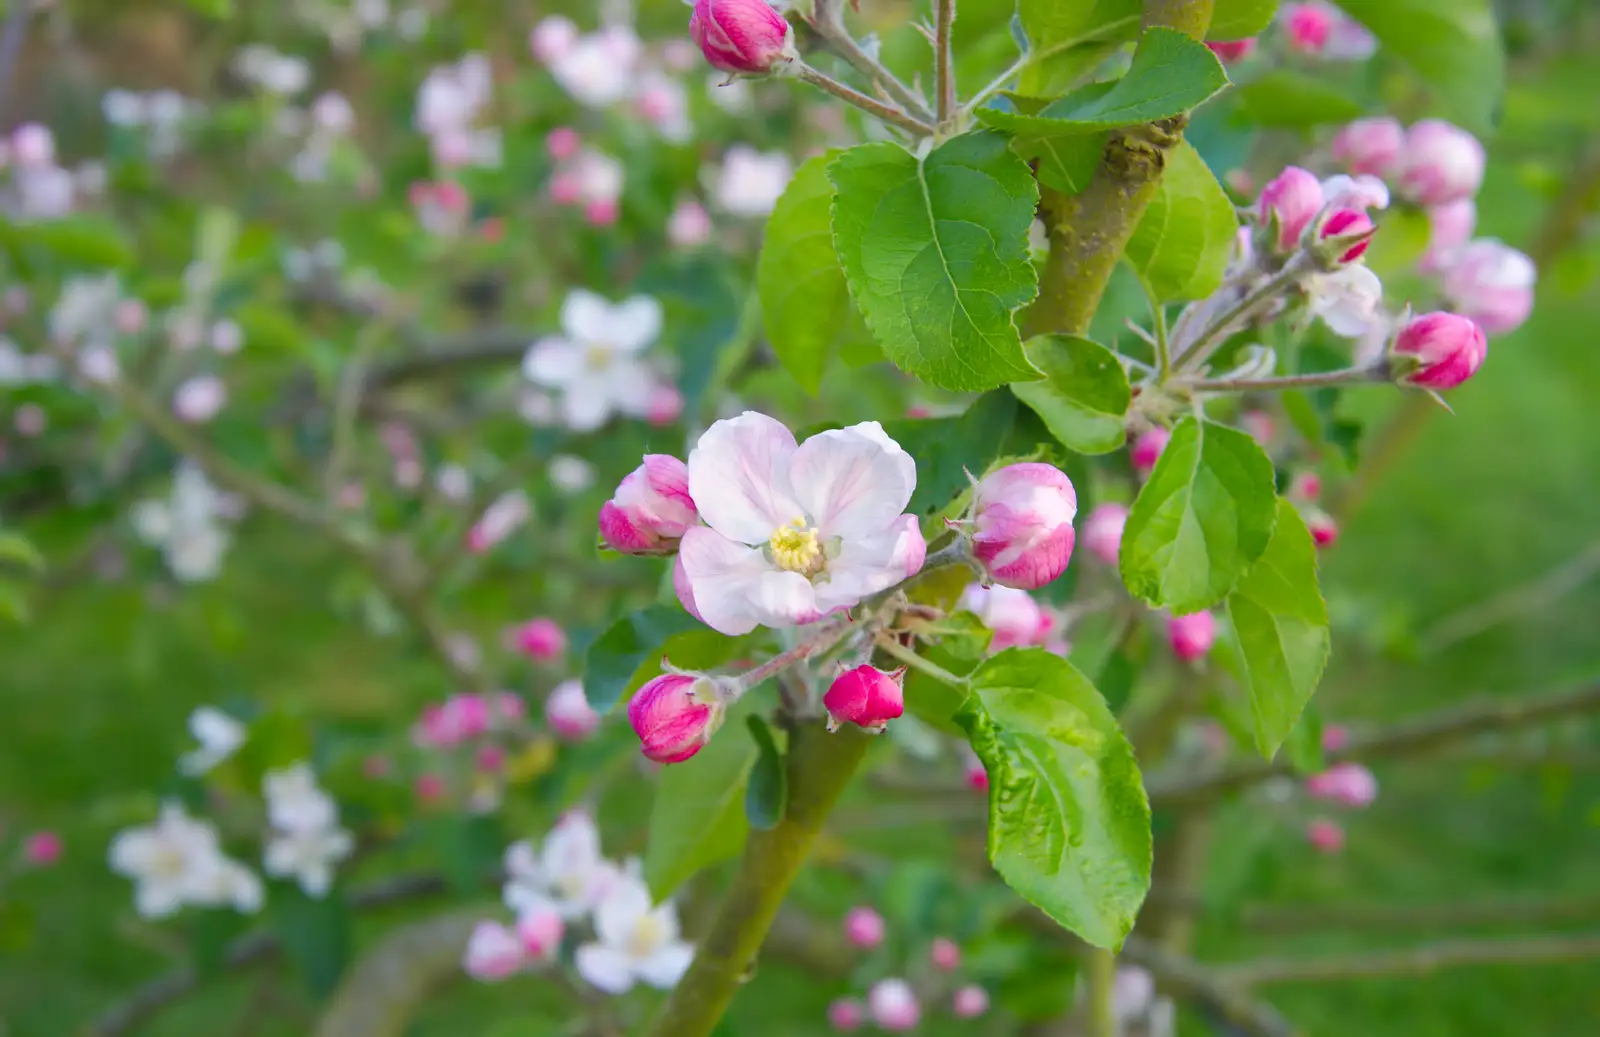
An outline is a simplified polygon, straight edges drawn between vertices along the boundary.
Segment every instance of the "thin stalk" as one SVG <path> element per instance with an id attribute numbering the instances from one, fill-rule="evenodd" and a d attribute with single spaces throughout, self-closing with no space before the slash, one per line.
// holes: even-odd
<path id="1" fill-rule="evenodd" d="M 1117 1037 L 1118 1031 L 1114 1002 L 1114 992 L 1116 967 L 1115 956 L 1112 952 L 1098 948 L 1089 948 L 1086 962 L 1086 976 L 1088 983 L 1088 1014 L 1087 1037 Z"/>
<path id="2" fill-rule="evenodd" d="M 954 65 L 952 37 L 956 13 L 956 0 L 937 0 L 935 35 L 936 89 L 937 123 L 941 128 L 946 126 L 957 108 L 958 101 Z"/>
<path id="3" fill-rule="evenodd" d="M 956 687 L 967 687 L 968 681 L 964 678 L 953 674 L 902 645 L 891 637 L 880 636 L 874 640 L 878 649 L 913 668 L 920 670 L 942 683 Z"/>
<path id="4" fill-rule="evenodd" d="M 1025 54 L 988 84 L 970 98 L 958 113 L 963 118 L 967 117 L 991 97 L 1003 89 L 1012 79 L 1021 74 L 1030 63 L 1030 58 Z"/>
<path id="5" fill-rule="evenodd" d="M 1170 376 L 1172 368 L 1169 330 L 1164 306 L 1152 296 L 1151 302 L 1157 364 L 1157 376 L 1158 384 L 1164 384 Z"/>
<path id="6" fill-rule="evenodd" d="M 845 85 L 806 64 L 797 62 L 796 77 L 802 81 L 814 86 L 871 114 L 885 122 L 898 127 L 915 136 L 931 136 L 934 132 L 933 126 L 898 109 L 868 96 Z"/>
<path id="7" fill-rule="evenodd" d="M 1177 359 L 1178 367 L 1198 370 L 1223 342 L 1230 327 L 1251 314 L 1260 306 L 1285 290 L 1309 272 L 1311 261 L 1309 254 L 1302 252 L 1293 257 L 1275 274 L 1248 293 L 1197 336 L 1194 342 L 1180 351 Z"/>
<path id="8" fill-rule="evenodd" d="M 925 122 L 932 122 L 934 114 L 922 97 L 863 49 L 845 27 L 839 14 L 832 11 L 820 11 L 811 25 L 833 51 L 867 80 L 879 86 L 910 115 Z"/>
<path id="9" fill-rule="evenodd" d="M 1311 388 L 1384 381 L 1383 364 L 1371 366 L 1266 378 L 1228 378 L 1201 380 L 1189 384 L 1196 393 L 1218 393 L 1262 391 L 1276 391 L 1299 388 Z"/>
<path id="10" fill-rule="evenodd" d="M 824 653 L 832 648 L 850 632 L 850 621 L 836 621 L 829 624 L 821 631 L 768 661 L 739 675 L 741 694 L 756 687 L 765 681 L 812 656 Z"/>

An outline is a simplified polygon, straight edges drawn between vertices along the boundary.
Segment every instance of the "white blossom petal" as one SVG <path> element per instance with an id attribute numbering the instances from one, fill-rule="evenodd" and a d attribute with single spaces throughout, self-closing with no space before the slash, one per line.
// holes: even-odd
<path id="1" fill-rule="evenodd" d="M 734 418 L 717 421 L 703 434 L 688 458 L 690 493 L 703 520 L 724 537 L 750 545 L 765 544 L 775 529 L 801 516 L 803 511 L 792 495 L 788 474 L 791 460 L 797 449 L 793 434 L 777 420 L 749 410 Z"/>
<path id="2" fill-rule="evenodd" d="M 524 356 L 523 365 L 524 376 L 534 383 L 554 388 L 563 388 L 582 376 L 587 366 L 586 349 L 582 345 L 559 338 L 546 338 L 535 343 Z"/>
<path id="3" fill-rule="evenodd" d="M 603 944 L 594 943 L 580 946 L 575 953 L 575 966 L 580 976 L 596 988 L 612 994 L 624 994 L 634 986 L 634 975 L 631 961 L 622 953 Z"/>
<path id="4" fill-rule="evenodd" d="M 751 631 L 762 622 L 763 611 L 754 600 L 760 580 L 773 569 L 760 550 L 728 539 L 710 528 L 694 527 L 687 531 L 680 544 L 680 559 L 703 619 L 712 628 L 729 635 L 740 635 Z"/>
<path id="5" fill-rule="evenodd" d="M 607 342 L 614 322 L 614 310 L 610 302 L 596 293 L 582 289 L 574 289 L 568 293 L 561 308 L 560 321 L 563 330 L 572 340 L 582 343 L 598 343 Z"/>
<path id="6" fill-rule="evenodd" d="M 676 941 L 667 944 L 650 956 L 637 964 L 638 975 L 646 983 L 661 989 L 670 989 L 676 985 L 688 968 L 694 958 L 694 948 L 687 943 Z"/>
<path id="7" fill-rule="evenodd" d="M 627 353 L 637 353 L 652 343 L 659 336 L 663 320 L 662 307 L 655 298 L 640 295 L 632 297 L 611 309 L 607 334 L 602 338 L 619 351 Z"/>
<path id="8" fill-rule="evenodd" d="M 794 452 L 789 471 L 793 493 L 823 537 L 843 537 L 846 541 L 881 533 L 904 513 L 916 484 L 915 464 L 908 454 L 890 439 L 875 421 L 848 428 L 823 432 L 811 437 Z"/>

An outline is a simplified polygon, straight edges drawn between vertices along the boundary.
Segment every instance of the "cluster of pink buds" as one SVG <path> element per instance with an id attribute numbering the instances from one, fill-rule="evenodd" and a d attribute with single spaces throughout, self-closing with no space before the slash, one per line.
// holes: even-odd
<path id="1" fill-rule="evenodd" d="M 489 734 L 522 723 L 527 713 L 521 698 L 509 692 L 500 692 L 492 695 L 465 693 L 454 695 L 442 703 L 425 707 L 413 734 L 413 740 L 419 746 L 432 749 L 451 749 Z"/>
<path id="2" fill-rule="evenodd" d="M 1376 50 L 1376 39 L 1365 27 L 1325 0 L 1305 0 L 1301 2 L 1284 3 L 1280 8 L 1278 17 L 1290 49 L 1295 53 L 1331 61 L 1360 61 L 1369 58 Z"/>
<path id="3" fill-rule="evenodd" d="M 828 1021 L 835 1032 L 854 1032 L 870 1022 L 881 1031 L 906 1032 L 915 1029 L 922 1022 L 924 1001 L 910 982 L 897 976 L 878 981 L 869 988 L 865 1001 L 849 998 L 838 999 L 828 1006 Z M 874 950 L 883 944 L 887 931 L 885 919 L 869 906 L 857 906 L 846 915 L 844 926 L 846 938 L 851 945 L 861 950 Z M 930 985 L 948 990 L 942 977 L 952 975 L 960 968 L 962 957 L 959 946 L 947 937 L 937 937 L 928 947 L 928 961 L 936 977 Z M 989 995 L 983 988 L 974 984 L 958 986 L 950 995 L 950 1011 L 958 1019 L 974 1019 L 986 1014 L 989 1008 Z M 929 998 L 937 996 L 937 990 L 926 990 L 922 993 Z"/>
<path id="4" fill-rule="evenodd" d="M 1366 210 L 1388 206 L 1389 194 L 1382 181 L 1365 174 L 1355 177 L 1337 177 L 1321 180 L 1304 168 L 1289 166 L 1263 188 L 1258 201 L 1257 215 L 1266 236 L 1262 244 L 1269 253 L 1286 254 L 1309 244 L 1322 267 L 1333 269 L 1358 261 L 1364 254 L 1376 228 Z"/>
<path id="5" fill-rule="evenodd" d="M 1043 646 L 1049 642 L 1057 627 L 1057 621 L 1037 600 L 1026 592 L 1002 586 L 984 587 L 980 584 L 971 584 L 963 593 L 960 602 L 962 608 L 971 612 L 993 632 L 988 650 L 995 653 L 1013 647 Z"/>

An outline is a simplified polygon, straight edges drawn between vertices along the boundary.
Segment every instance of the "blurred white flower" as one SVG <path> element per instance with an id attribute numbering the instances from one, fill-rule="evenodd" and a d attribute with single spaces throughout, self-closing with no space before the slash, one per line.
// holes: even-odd
<path id="1" fill-rule="evenodd" d="M 793 175 L 793 165 L 789 156 L 781 152 L 758 152 L 746 146 L 738 145 L 728 150 L 720 169 L 715 175 L 711 196 L 722 209 L 733 215 L 751 217 L 763 217 L 770 214 Z"/>
<path id="2" fill-rule="evenodd" d="M 551 71 L 558 84 L 575 99 L 588 107 L 603 108 L 620 102 L 631 94 L 635 85 L 636 65 L 643 51 L 641 42 L 631 29 L 624 26 L 613 26 L 575 39 L 552 62 Z"/>
<path id="3" fill-rule="evenodd" d="M 261 907 L 263 892 L 259 878 L 245 866 L 223 855 L 216 830 L 210 823 L 189 817 L 179 803 L 167 802 L 156 823 L 120 831 L 109 846 L 109 862 L 112 869 L 136 881 L 135 904 L 140 915 L 150 918 L 166 918 L 185 905 L 212 907 L 230 906 L 242 912 L 254 912 Z"/>
<path id="4" fill-rule="evenodd" d="M 563 336 L 546 338 L 534 344 L 523 358 L 524 375 L 535 384 L 561 391 L 561 411 L 564 422 L 573 430 L 588 431 L 599 428 L 616 412 L 642 416 L 648 408 L 655 384 L 654 375 L 639 355 L 660 335 L 663 317 L 660 303 L 648 296 L 635 296 L 616 305 L 591 292 L 577 288 L 568 295 L 560 312 Z"/>
<path id="5" fill-rule="evenodd" d="M 66 281 L 48 318 L 49 331 L 52 341 L 60 345 L 77 347 L 108 346 L 115 341 L 117 308 L 122 299 L 120 282 L 114 273 L 97 277 L 72 277 Z"/>
<path id="6" fill-rule="evenodd" d="M 269 821 L 275 829 L 283 831 L 311 830 L 331 827 L 337 824 L 337 806 L 329 795 L 318 785 L 314 771 L 308 763 L 300 762 L 289 767 L 267 772 L 263 779 L 263 794 L 266 801 Z"/>
<path id="7" fill-rule="evenodd" d="M 594 470 L 592 465 L 581 457 L 570 455 L 557 455 L 551 459 L 548 468 L 548 475 L 553 486 L 562 493 L 569 496 L 578 494 L 594 485 Z"/>
<path id="8" fill-rule="evenodd" d="M 310 84 L 311 70 L 305 59 L 283 54 L 264 44 L 248 44 L 235 55 L 233 69 L 242 79 L 271 93 L 283 96 L 290 96 L 300 93 Z"/>
<path id="9" fill-rule="evenodd" d="M 264 870 L 274 877 L 293 877 L 308 896 L 319 898 L 326 894 L 331 885 L 334 866 L 354 852 L 354 841 L 350 833 L 339 826 L 337 804 L 319 785 L 310 764 L 302 762 L 285 769 L 268 772 L 263 779 L 263 791 L 273 831 L 264 850 Z"/>
<path id="10" fill-rule="evenodd" d="M 142 501 L 133 508 L 131 518 L 135 532 L 144 542 L 162 550 L 168 567 L 176 578 L 184 582 L 202 582 L 214 578 L 220 571 L 222 558 L 230 543 L 230 536 L 219 520 L 236 516 L 239 510 L 238 500 L 216 491 L 197 467 L 187 462 L 176 472 L 170 497 L 166 500 L 152 499 Z"/>
<path id="11" fill-rule="evenodd" d="M 0 337 L 0 386 L 21 386 L 54 381 L 59 373 L 59 362 L 49 354 L 26 354 L 8 338 Z"/>
<path id="12" fill-rule="evenodd" d="M 581 918 L 595 908 L 623 878 L 621 868 L 601 856 L 599 831 L 591 817 L 582 811 L 573 811 L 563 816 L 545 837 L 537 853 L 528 841 L 519 841 L 508 848 L 504 861 L 507 876 L 502 896 L 506 905 L 520 916 L 550 908 L 567 920 Z"/>
<path id="13" fill-rule="evenodd" d="M 193 711 L 188 720 L 188 729 L 200 746 L 178 759 L 179 772 L 192 776 L 204 775 L 233 755 L 246 742 L 247 726 L 215 707 L 203 706 Z"/>
<path id="14" fill-rule="evenodd" d="M 596 941 L 578 947 L 574 963 L 580 975 L 593 986 L 612 994 L 624 994 L 639 981 L 664 990 L 675 986 L 693 960 L 694 948 L 681 939 L 675 907 L 669 902 L 654 907 L 648 888 L 640 880 L 624 877 L 609 892 L 595 910 Z"/>
<path id="15" fill-rule="evenodd" d="M 1321 319 L 1335 334 L 1345 338 L 1359 339 L 1369 334 L 1373 327 L 1386 321 L 1380 309 L 1383 296 L 1382 284 L 1376 274 L 1363 264 L 1352 263 L 1332 272 L 1314 274 L 1305 279 L 1304 287 L 1308 294 L 1310 312 Z"/>
<path id="16" fill-rule="evenodd" d="M 470 472 L 465 467 L 458 464 L 443 464 L 436 472 L 434 482 L 436 488 L 443 497 L 454 502 L 464 502 L 471 494 L 473 482 Z"/>
<path id="17" fill-rule="evenodd" d="M 227 389 L 221 379 L 213 375 L 201 375 L 186 380 L 179 385 L 174 394 L 173 411 L 180 420 L 190 424 L 202 424 L 210 421 L 220 412 L 227 400 Z"/>
<path id="18" fill-rule="evenodd" d="M 708 95 L 714 104 L 731 115 L 740 116 L 748 114 L 754 109 L 754 97 L 750 82 L 745 79 L 736 79 L 729 81 L 723 73 L 717 72 L 710 75 L 706 81 Z"/>

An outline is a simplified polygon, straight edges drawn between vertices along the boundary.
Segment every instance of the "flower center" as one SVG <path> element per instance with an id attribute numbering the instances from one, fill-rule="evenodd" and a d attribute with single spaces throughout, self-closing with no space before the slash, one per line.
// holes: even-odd
<path id="1" fill-rule="evenodd" d="M 778 528 L 769 539 L 768 549 L 773 563 L 783 570 L 800 573 L 809 577 L 818 574 L 825 566 L 824 552 L 815 527 L 806 527 L 804 518 L 796 518 L 790 524 Z"/>
<path id="2" fill-rule="evenodd" d="M 652 912 L 638 919 L 628 940 L 628 950 L 634 958 L 647 958 L 655 953 L 665 939 L 666 929 L 661 919 Z"/>
<path id="3" fill-rule="evenodd" d="M 602 371 L 610 366 L 613 356 L 613 350 L 609 345 L 602 343 L 596 343 L 588 346 L 585 353 L 585 366 L 592 371 Z"/>

